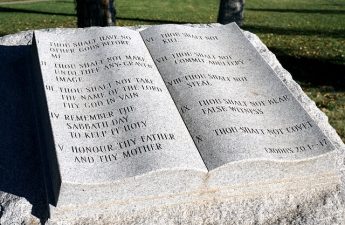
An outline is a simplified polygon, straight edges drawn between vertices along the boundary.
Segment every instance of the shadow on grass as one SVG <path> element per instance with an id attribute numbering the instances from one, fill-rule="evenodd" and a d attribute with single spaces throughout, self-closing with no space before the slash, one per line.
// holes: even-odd
<path id="1" fill-rule="evenodd" d="M 117 20 L 135 21 L 141 22 L 145 22 L 161 24 L 170 24 L 174 23 L 175 24 L 180 24 L 195 23 L 197 22 L 183 21 L 166 20 L 158 19 L 153 19 L 137 18 L 120 17 L 116 17 Z"/>
<path id="2" fill-rule="evenodd" d="M 0 38 L 4 36 L 9 35 L 9 33 L 5 32 L 0 32 Z"/>
<path id="3" fill-rule="evenodd" d="M 315 87 L 322 86 L 332 86 L 337 91 L 345 91 L 345 75 L 344 77 L 345 65 L 343 64 L 338 64 L 334 63 L 330 60 L 323 60 L 303 57 L 299 58 L 287 55 L 282 52 L 278 49 L 271 48 L 270 50 L 275 53 L 279 61 L 286 70 L 290 72 L 293 78 L 297 81 L 302 82 Z"/>
<path id="4" fill-rule="evenodd" d="M 317 30 L 297 29 L 290 28 L 272 27 L 268 26 L 252 25 L 244 25 L 242 28 L 246 30 L 250 31 L 254 33 L 271 33 L 281 35 L 309 35 L 309 36 L 313 35 L 325 37 L 340 38 L 345 38 L 345 29 L 333 30 L 321 30 L 323 31 Z"/>
<path id="5" fill-rule="evenodd" d="M 26 13 L 35 14 L 50 15 L 69 16 L 76 16 L 76 14 L 74 13 L 69 13 L 53 12 L 49 12 L 33 10 L 25 9 L 17 9 L 5 7 L 0 6 L 0 12 L 19 13 Z M 136 21 L 140 22 L 159 23 L 165 24 L 169 23 L 180 24 L 190 23 L 192 22 L 186 21 L 181 21 L 167 20 L 155 19 L 135 18 L 121 17 L 117 17 L 115 18 L 119 20 Z"/>
<path id="6" fill-rule="evenodd" d="M 70 1 L 66 0 L 55 0 L 55 2 L 60 3 L 66 3 L 71 4 L 75 4 L 74 1 L 75 0 Z"/>
<path id="7" fill-rule="evenodd" d="M 261 8 L 246 8 L 245 10 L 251 11 L 270 12 L 289 13 L 301 13 L 306 14 L 304 13 L 321 14 L 336 14 L 341 15 L 345 14 L 345 10 L 337 10 L 323 9 L 325 10 L 319 9 L 279 9 Z"/>
<path id="8" fill-rule="evenodd" d="M 26 9 L 19 9 L 11 8 L 0 6 L 0 14 L 1 12 L 18 13 L 25 13 L 36 14 L 51 15 L 68 16 L 75 16 L 77 15 L 73 13 L 69 13 L 53 12 L 49 12 L 41 11 Z"/>

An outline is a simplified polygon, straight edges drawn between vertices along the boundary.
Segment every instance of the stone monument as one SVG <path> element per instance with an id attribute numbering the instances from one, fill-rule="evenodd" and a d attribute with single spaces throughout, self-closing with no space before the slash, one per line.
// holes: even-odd
<path id="1" fill-rule="evenodd" d="M 345 223 L 344 190 L 344 145 L 334 130 L 327 122 L 327 118 L 304 93 L 273 55 L 255 35 L 245 31 L 241 32 L 235 24 L 224 26 L 215 25 L 181 26 L 169 25 L 135 29 L 117 28 L 59 29 L 36 31 L 34 37 L 32 31 L 1 37 L 1 82 L 5 97 L 2 106 L 2 156 L 0 160 L 0 220 L 1 224 L 25 223 L 70 224 L 226 224 L 230 223 L 239 224 L 284 224 L 291 223 L 316 224 Z"/>

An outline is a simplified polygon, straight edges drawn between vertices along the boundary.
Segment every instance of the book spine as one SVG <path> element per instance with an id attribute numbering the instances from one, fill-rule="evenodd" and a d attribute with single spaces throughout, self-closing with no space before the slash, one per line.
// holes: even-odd
<path id="1" fill-rule="evenodd" d="M 49 115 L 48 106 L 47 104 L 42 75 L 40 64 L 41 64 L 38 53 L 37 46 L 37 39 L 34 32 L 32 44 L 32 71 L 30 79 L 31 80 L 32 94 L 32 99 L 37 130 L 38 134 L 39 149 L 40 151 L 42 163 L 41 164 L 43 168 L 44 180 L 47 198 L 47 202 L 52 205 L 56 206 L 59 194 L 61 183 L 61 177 L 59 171 L 53 135 Z"/>

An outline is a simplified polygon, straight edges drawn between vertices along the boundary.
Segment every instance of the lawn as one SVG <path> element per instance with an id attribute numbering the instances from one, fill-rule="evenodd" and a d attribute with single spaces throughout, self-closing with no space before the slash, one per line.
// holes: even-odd
<path id="1" fill-rule="evenodd" d="M 345 142 L 345 0 L 247 0 L 245 7 L 245 21 L 243 29 L 256 33 L 267 46 L 275 53 L 282 64 L 302 86 L 306 93 L 316 102 L 317 106 L 329 116 L 330 122 L 337 130 Z M 129 0 L 116 0 L 117 16 L 117 25 L 122 26 L 145 24 L 178 23 L 207 23 L 216 22 L 218 7 L 218 1 L 204 0 L 143 0 L 139 1 Z M 24 30 L 52 27 L 75 27 L 76 21 L 73 0 L 42 1 L 33 3 L 20 3 L 4 4 L 5 0 L 0 0 L 0 36 Z"/>

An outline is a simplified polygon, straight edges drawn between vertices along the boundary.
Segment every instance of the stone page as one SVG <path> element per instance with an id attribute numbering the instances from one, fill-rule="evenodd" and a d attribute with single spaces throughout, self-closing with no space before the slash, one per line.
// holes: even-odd
<path id="1" fill-rule="evenodd" d="M 89 184 L 95 184 L 108 182 L 145 173 L 150 171 L 172 169 L 190 169 L 202 171 L 207 171 L 204 164 L 162 79 L 139 33 L 126 28 L 112 28 L 95 28 L 84 30 L 80 29 L 76 30 L 35 31 L 35 35 L 44 87 L 50 118 L 57 160 L 62 183 Z"/>
<path id="2" fill-rule="evenodd" d="M 302 159 L 322 154 L 334 149 L 332 144 L 280 79 L 245 37 L 235 23 L 215 28 L 195 28 L 177 25 L 165 25 L 152 27 L 140 32 L 142 37 L 177 106 L 182 117 L 208 169 L 211 170 L 230 162 L 251 159 L 285 160 Z"/>

